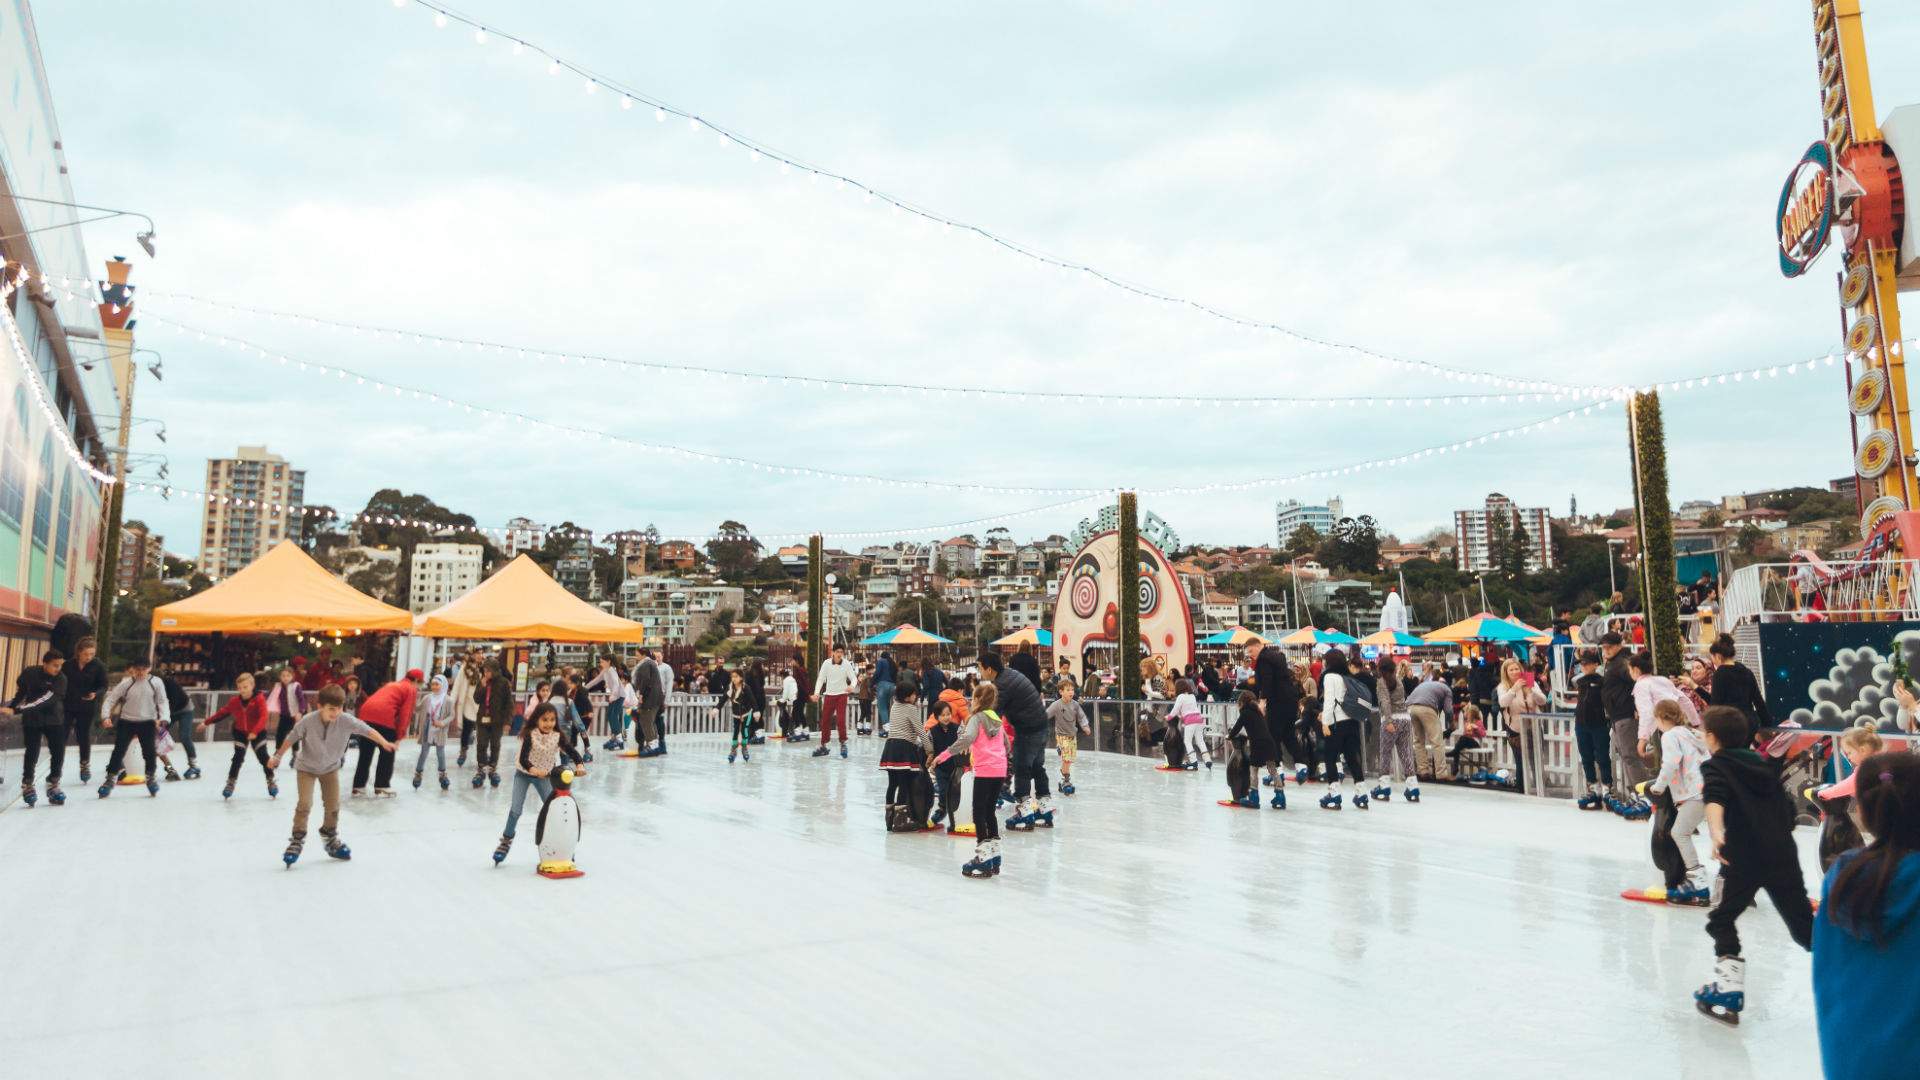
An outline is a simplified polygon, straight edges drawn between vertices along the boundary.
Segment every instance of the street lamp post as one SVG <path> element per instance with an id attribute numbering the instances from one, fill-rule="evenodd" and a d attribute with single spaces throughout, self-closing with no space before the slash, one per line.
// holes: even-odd
<path id="1" fill-rule="evenodd" d="M 1612 538 L 1607 539 L 1609 557 L 1608 561 L 1609 577 L 1609 598 L 1618 591 L 1617 586 L 1615 570 L 1616 559 L 1614 549 L 1616 545 L 1624 546 L 1624 541 Z"/>

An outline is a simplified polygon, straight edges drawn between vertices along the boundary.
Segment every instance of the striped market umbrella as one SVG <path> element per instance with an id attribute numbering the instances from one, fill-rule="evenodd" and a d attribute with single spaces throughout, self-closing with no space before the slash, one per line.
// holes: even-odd
<path id="1" fill-rule="evenodd" d="M 1029 644 L 1036 647 L 1051 648 L 1053 644 L 1052 631 L 1035 626 L 1029 626 L 1008 634 L 991 642 L 993 647 L 1016 647 L 1023 644 Z"/>
<path id="2" fill-rule="evenodd" d="M 1469 642 L 1507 644 L 1529 642 L 1538 632 L 1484 612 L 1430 633 L 1425 638 L 1426 644 L 1455 644 Z"/>
<path id="3" fill-rule="evenodd" d="M 1359 639 L 1358 644 L 1365 646 L 1412 648 L 1425 646 L 1429 643 L 1417 635 L 1390 629 L 1376 632 Z"/>
<path id="4" fill-rule="evenodd" d="M 1265 644 L 1267 639 L 1241 625 L 1235 625 L 1199 640 L 1195 643 L 1200 646 L 1243 646 L 1247 644 Z"/>

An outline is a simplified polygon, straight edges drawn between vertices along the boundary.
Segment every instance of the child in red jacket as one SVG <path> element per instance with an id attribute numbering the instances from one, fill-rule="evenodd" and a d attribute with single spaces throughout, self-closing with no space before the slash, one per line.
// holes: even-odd
<path id="1" fill-rule="evenodd" d="M 203 729 L 211 727 L 225 717 L 232 717 L 233 752 L 227 783 L 223 791 L 223 798 L 230 798 L 233 794 L 242 765 L 250 747 L 265 773 L 269 797 L 277 797 L 278 791 L 274 771 L 268 764 L 268 753 L 266 745 L 267 718 L 266 695 L 257 693 L 254 676 L 243 672 L 235 680 L 236 694 L 199 726 Z"/>

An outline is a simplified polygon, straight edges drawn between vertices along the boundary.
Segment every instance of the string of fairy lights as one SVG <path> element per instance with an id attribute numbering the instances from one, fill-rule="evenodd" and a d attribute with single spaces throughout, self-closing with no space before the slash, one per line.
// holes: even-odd
<path id="1" fill-rule="evenodd" d="M 514 56 L 528 55 L 530 65 L 542 63 L 549 77 L 567 76 L 579 82 L 585 98 L 606 100 L 623 112 L 633 112 L 637 106 L 650 110 L 657 125 L 683 121 L 691 134 L 712 136 L 720 147 L 736 151 L 751 165 L 766 163 L 783 175 L 793 175 L 858 195 L 864 203 L 938 227 L 943 232 L 973 236 L 1021 258 L 1160 304 L 1181 308 L 1228 325 L 1277 334 L 1303 346 L 1342 357 L 1380 362 L 1409 371 L 1487 385 L 1529 390 L 1572 392 L 1580 387 L 1401 357 L 1360 346 L 1320 338 L 1280 323 L 1242 316 L 1196 299 L 1137 284 L 1098 267 L 1051 254 L 976 224 L 888 193 L 873 184 L 809 162 L 735 130 L 711 118 L 639 90 L 541 46 L 526 37 L 465 14 L 437 0 L 391 0 L 395 8 L 417 7 L 430 13 L 433 26 L 443 30 L 458 24 L 479 47 L 506 47 Z"/>
<path id="2" fill-rule="evenodd" d="M 98 468 L 81 450 L 55 404 L 22 337 L 6 301 L 18 285 L 6 283 L 0 276 L 0 318 L 11 353 L 23 374 L 24 382 L 30 390 L 28 396 L 45 418 L 50 432 L 55 433 L 60 447 L 77 468 L 98 483 L 109 484 L 114 481 L 113 475 Z"/>

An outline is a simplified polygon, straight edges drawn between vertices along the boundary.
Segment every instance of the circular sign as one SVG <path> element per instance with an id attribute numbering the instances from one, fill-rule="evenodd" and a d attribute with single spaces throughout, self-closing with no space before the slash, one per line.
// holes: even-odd
<path id="1" fill-rule="evenodd" d="M 1842 287 L 1842 296 L 1843 304 L 1848 307 L 1857 307 L 1867 296 L 1872 280 L 1871 269 L 1863 262 L 1853 267 L 1846 275 Z"/>
<path id="2" fill-rule="evenodd" d="M 1782 189 L 1776 215 L 1776 229 L 1781 270 L 1784 276 L 1797 277 L 1804 273 L 1823 251 L 1829 238 L 1834 216 L 1834 197 L 1831 152 L 1825 143 L 1813 143 L 1790 174 Z"/>
<path id="3" fill-rule="evenodd" d="M 1886 517 L 1904 510 L 1904 506 L 1897 496 L 1883 495 L 1870 502 L 1863 512 L 1861 520 L 1861 534 L 1863 538 L 1870 536 Z"/>
<path id="4" fill-rule="evenodd" d="M 1856 471 L 1860 477 L 1871 479 L 1877 478 L 1887 471 L 1895 457 L 1896 448 L 1893 433 L 1884 429 L 1876 429 L 1862 440 L 1856 453 Z"/>
<path id="5" fill-rule="evenodd" d="M 1850 409 L 1855 416 L 1865 416 L 1875 411 L 1880 405 L 1885 395 L 1886 377 L 1880 369 L 1868 369 L 1862 373 L 1855 382 L 1850 395 Z"/>
<path id="6" fill-rule="evenodd" d="M 1852 352 L 1863 352 L 1877 344 L 1878 325 L 1877 318 L 1871 314 L 1863 314 L 1857 319 L 1849 330 L 1846 339 L 1847 349 Z"/>

